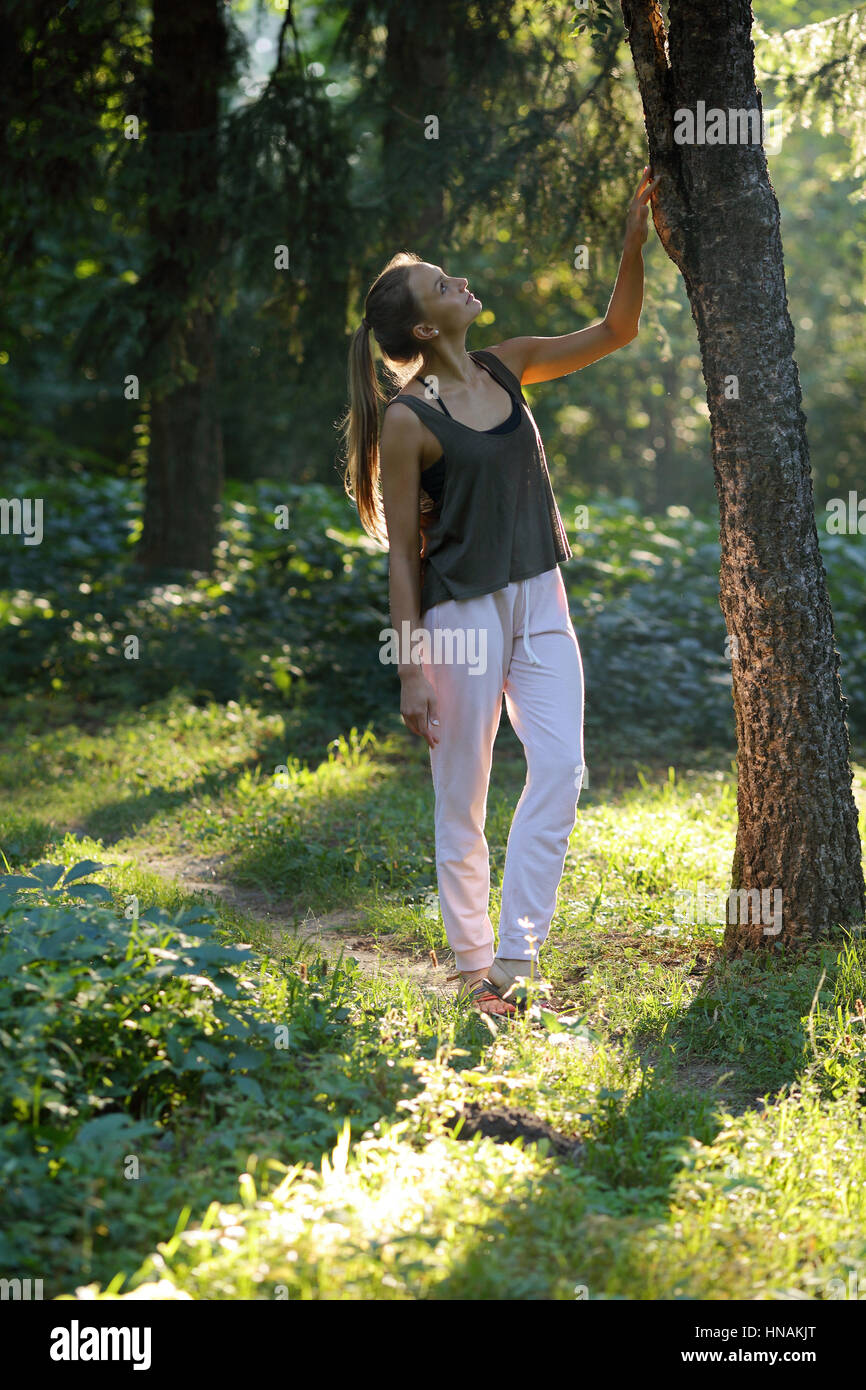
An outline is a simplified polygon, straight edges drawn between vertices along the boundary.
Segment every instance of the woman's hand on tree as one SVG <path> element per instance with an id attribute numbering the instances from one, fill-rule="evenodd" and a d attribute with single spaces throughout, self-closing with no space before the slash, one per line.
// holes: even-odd
<path id="1" fill-rule="evenodd" d="M 639 248 L 646 242 L 648 231 L 649 201 L 662 176 L 652 177 L 651 169 L 646 165 L 637 190 L 629 206 L 626 222 L 626 247 Z"/>

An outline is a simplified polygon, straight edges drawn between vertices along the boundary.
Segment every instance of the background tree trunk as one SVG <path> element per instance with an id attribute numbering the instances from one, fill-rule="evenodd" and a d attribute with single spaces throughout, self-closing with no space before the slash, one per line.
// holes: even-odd
<path id="1" fill-rule="evenodd" d="M 144 157 L 149 160 L 148 234 L 151 244 L 148 291 L 150 340 L 162 364 L 156 380 L 145 383 L 150 405 L 150 434 L 143 531 L 137 559 L 146 567 L 209 570 L 218 533 L 223 476 L 222 442 L 217 400 L 216 289 L 207 271 L 218 233 L 214 211 L 219 169 L 219 97 L 225 70 L 227 43 L 219 0 L 153 0 L 152 75 Z"/>
<path id="2" fill-rule="evenodd" d="M 448 148 L 448 129 L 440 129 L 438 139 L 428 140 L 425 135 L 425 117 L 435 114 L 442 122 L 446 108 L 449 49 L 449 30 L 428 12 L 413 5 L 398 4 L 389 8 L 384 70 L 388 111 L 383 126 L 384 183 L 388 192 L 389 232 L 394 249 L 418 250 L 438 263 L 437 237 L 444 213 L 444 189 L 449 181 L 442 148 Z"/>
<path id="3" fill-rule="evenodd" d="M 680 381 L 679 361 L 673 353 L 668 359 L 658 362 L 658 372 L 665 392 L 657 398 L 655 418 L 651 422 L 651 431 L 656 454 L 653 478 L 654 482 L 653 509 L 658 512 L 665 510 L 669 505 L 676 504 L 682 495 L 679 489 L 680 485 L 681 464 L 678 457 L 679 445 L 676 433 L 676 411 Z M 654 442 L 656 438 L 662 441 L 657 447 Z"/>
<path id="4" fill-rule="evenodd" d="M 761 109 L 754 76 L 750 4 L 743 0 L 713 6 L 704 0 L 670 0 L 667 42 L 658 0 L 621 0 L 644 108 L 652 172 L 665 176 L 653 201 L 654 222 L 664 248 L 683 275 L 698 333 L 711 422 L 713 464 L 720 509 L 721 566 L 720 599 L 733 650 L 733 694 L 738 746 L 738 827 L 732 877 L 733 890 L 768 890 L 762 913 L 755 894 L 738 898 L 737 920 L 726 928 L 725 945 L 731 955 L 775 941 L 805 941 L 840 924 L 862 921 L 866 904 L 845 711 L 832 616 L 815 524 L 808 446 L 786 293 L 778 208 L 761 144 L 675 144 L 674 113 L 681 108 Z M 772 918 L 773 890 L 781 890 L 781 930 Z"/>

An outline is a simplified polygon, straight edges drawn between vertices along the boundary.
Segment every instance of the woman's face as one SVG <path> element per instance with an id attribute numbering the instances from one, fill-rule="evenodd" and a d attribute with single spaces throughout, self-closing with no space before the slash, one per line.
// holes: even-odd
<path id="1" fill-rule="evenodd" d="M 411 267 L 412 290 L 423 316 L 422 325 L 438 329 L 441 336 L 459 336 L 481 311 L 482 303 L 469 291 L 467 277 L 447 275 L 440 266 L 422 262 Z"/>

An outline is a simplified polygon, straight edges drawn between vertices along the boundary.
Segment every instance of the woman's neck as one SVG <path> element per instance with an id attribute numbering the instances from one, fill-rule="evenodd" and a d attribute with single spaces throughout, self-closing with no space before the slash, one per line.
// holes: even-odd
<path id="1" fill-rule="evenodd" d="M 424 357 L 422 367 L 419 374 L 422 378 L 433 376 L 444 386 L 471 385 L 478 375 L 478 368 L 462 343 L 458 346 L 444 342 L 439 344 Z"/>

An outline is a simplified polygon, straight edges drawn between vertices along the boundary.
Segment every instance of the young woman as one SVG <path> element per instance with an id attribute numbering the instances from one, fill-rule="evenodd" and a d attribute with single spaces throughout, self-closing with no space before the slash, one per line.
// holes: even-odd
<path id="1" fill-rule="evenodd" d="M 526 1001 L 520 982 L 533 974 L 553 916 L 583 772 L 583 669 L 559 564 L 572 557 L 548 476 L 543 444 L 520 387 L 571 374 L 635 338 L 643 299 L 642 247 L 647 235 L 648 203 L 657 181 L 646 168 L 628 211 L 624 249 L 610 305 L 601 323 L 559 337 L 515 337 L 483 350 L 466 352 L 465 333 L 482 308 L 465 279 L 403 251 L 390 261 L 367 293 L 364 318 L 350 347 L 346 486 L 367 532 L 389 546 L 390 612 L 398 649 L 402 719 L 429 747 L 435 795 L 435 850 L 440 907 L 462 992 L 482 1013 L 511 1014 Z M 488 913 L 489 857 L 484 832 L 489 777 L 504 693 L 511 722 L 525 749 L 528 776 L 510 828 L 502 885 L 498 954 Z M 374 335 L 399 393 L 388 398 L 380 388 L 369 342 Z M 378 404 L 388 399 L 380 439 Z"/>

